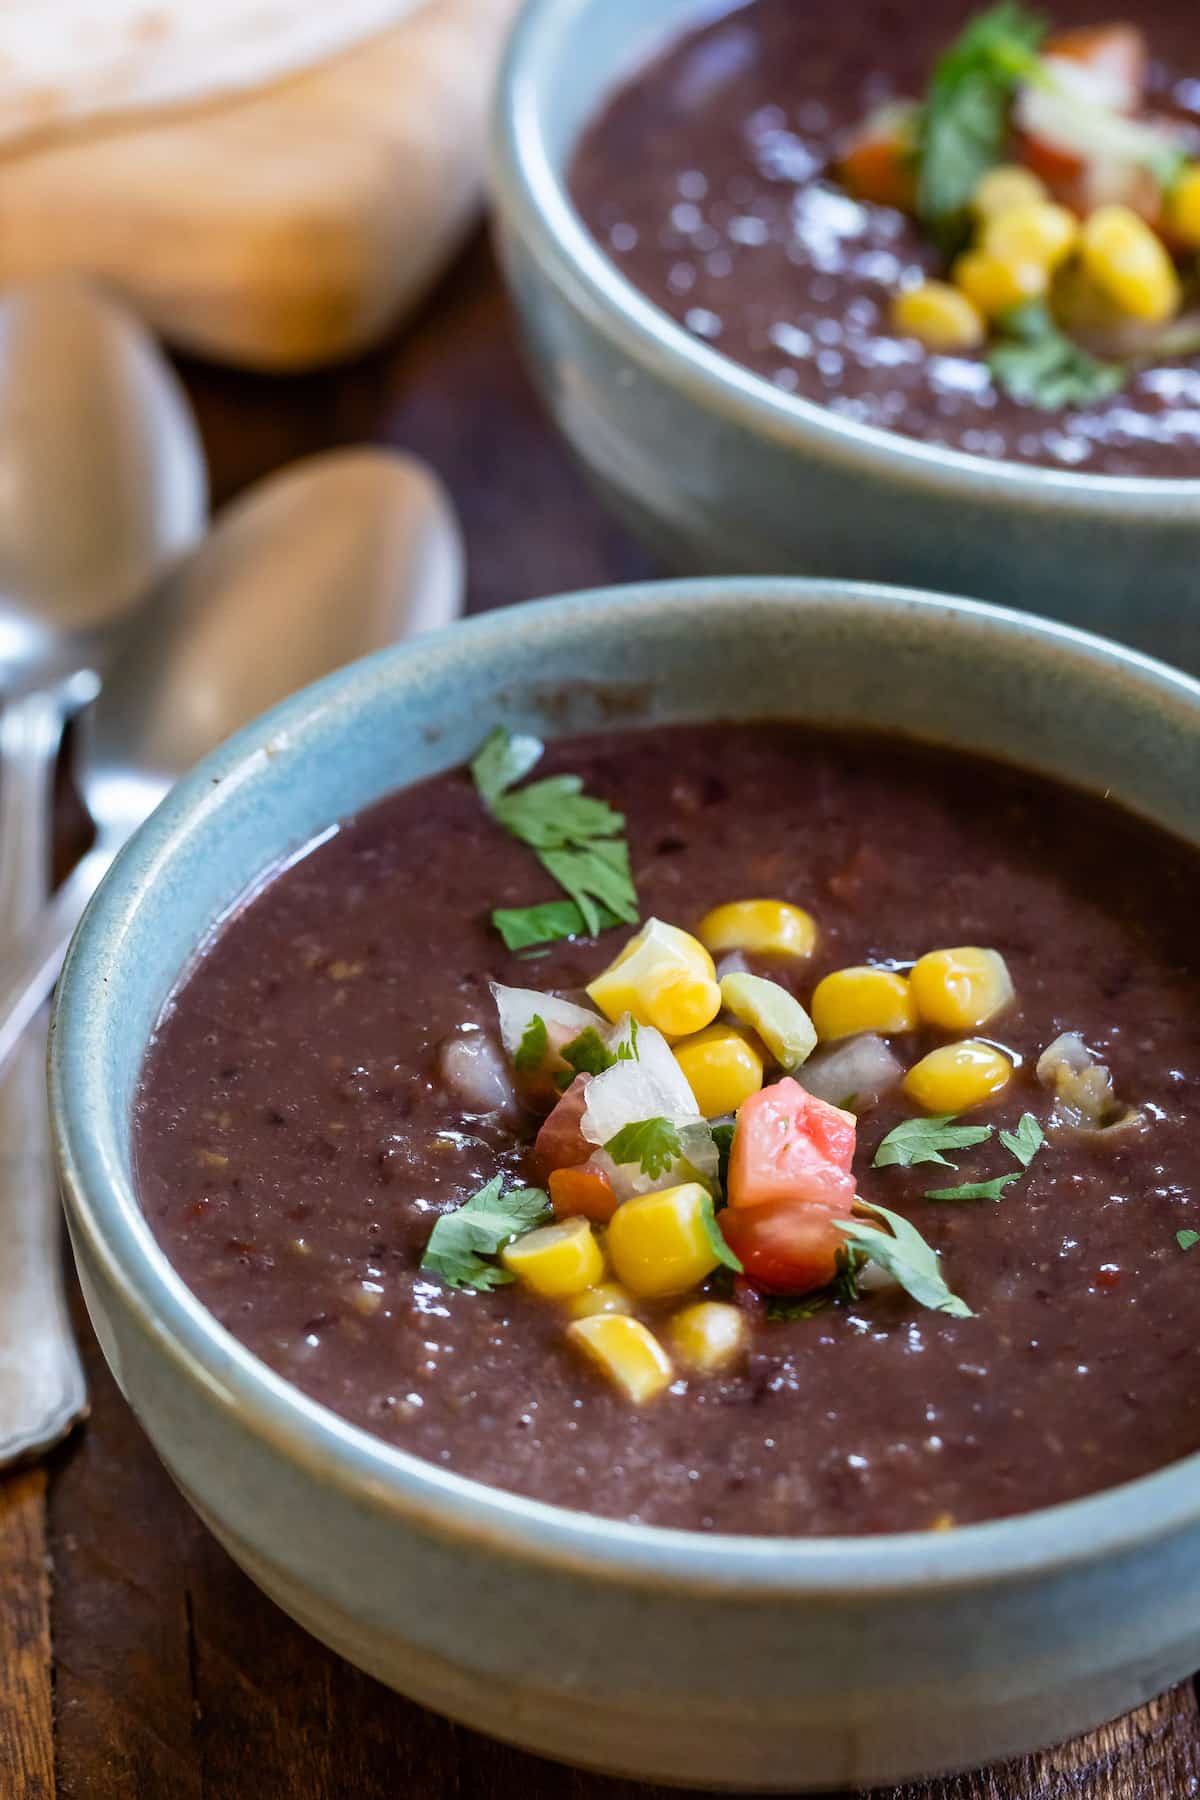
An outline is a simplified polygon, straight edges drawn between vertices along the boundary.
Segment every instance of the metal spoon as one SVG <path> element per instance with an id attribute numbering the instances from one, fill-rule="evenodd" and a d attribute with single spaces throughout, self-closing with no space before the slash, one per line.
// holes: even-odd
<path id="1" fill-rule="evenodd" d="M 166 564 L 199 537 L 207 514 L 207 481 L 196 431 L 179 385 L 148 335 L 130 316 L 79 283 L 48 280 L 9 291 L 0 306 L 0 681 L 8 698 L 0 722 L 0 929 L 10 941 L 37 918 L 49 891 L 52 783 L 65 712 L 95 693 L 91 666 L 103 661 L 114 622 L 141 601 Z M 83 1373 L 66 1314 L 58 1257 L 59 1221 L 44 1114 L 44 1026 L 32 1031 L 0 1086 L 0 1229 L 5 1247 L 0 1276 L 0 1465 L 49 1447 L 86 1408 Z"/>
<path id="2" fill-rule="evenodd" d="M 15 949 L 0 958 L 0 1066 L 7 1059 L 56 978 L 71 932 L 117 851 L 182 773 L 233 731 L 304 684 L 402 637 L 450 622 L 463 607 L 464 561 L 459 528 L 438 477 L 414 458 L 385 452 L 349 451 L 311 459 L 267 481 L 222 516 L 208 539 L 168 577 L 150 620 L 132 637 L 95 703 L 80 760 L 79 785 L 97 828 L 96 842 Z"/>

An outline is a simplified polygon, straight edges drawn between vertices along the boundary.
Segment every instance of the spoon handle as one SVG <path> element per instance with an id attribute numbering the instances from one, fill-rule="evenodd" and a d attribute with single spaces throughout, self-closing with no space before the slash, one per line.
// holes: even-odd
<path id="1" fill-rule="evenodd" d="M 66 1308 L 61 1275 L 60 1213 L 50 1154 L 44 1078 L 45 1024 L 43 1016 L 20 1044 L 0 1079 L 0 1238 L 5 1246 L 0 1265 L 0 1465 L 43 1451 L 60 1438 L 87 1409 L 84 1376 Z M 39 693 L 6 706 L 0 720 L 0 929 L 11 947 L 45 907 L 50 878 L 50 833 L 54 768 L 63 725 L 63 696 Z M 26 1021 L 31 1023 L 41 1008 L 34 1005 Z"/>
<path id="2" fill-rule="evenodd" d="M 113 860 L 114 849 L 101 840 L 82 858 L 37 916 L 22 929 L 11 932 L 0 946 L 0 1078 L 4 1074 L 22 1039 L 55 985 L 70 939 L 94 891 Z"/>

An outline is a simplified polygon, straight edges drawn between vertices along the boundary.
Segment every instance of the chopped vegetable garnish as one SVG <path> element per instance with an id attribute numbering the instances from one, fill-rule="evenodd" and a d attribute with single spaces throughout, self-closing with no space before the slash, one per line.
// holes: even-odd
<path id="1" fill-rule="evenodd" d="M 906 1167 L 927 1163 L 955 1166 L 940 1152 L 950 1149 L 963 1149 L 983 1142 L 992 1135 L 993 1127 L 953 1125 L 954 1114 L 904 1120 L 882 1139 L 873 1160 L 873 1167 L 901 1166 Z"/>
<path id="2" fill-rule="evenodd" d="M 1007 125 L 1007 109 L 1019 82 L 1038 78 L 1037 48 L 1046 30 L 1042 19 L 1013 0 L 1005 0 L 972 19 L 939 59 L 932 74 L 918 122 L 917 213 L 947 250 L 956 246 L 964 231 L 973 195 L 983 175 L 999 160 Z"/>
<path id="3" fill-rule="evenodd" d="M 739 1274 L 744 1272 L 744 1266 L 739 1258 L 728 1244 L 717 1221 L 715 1210 L 710 1197 L 706 1206 L 702 1206 L 700 1214 L 702 1224 L 712 1250 L 721 1265 Z"/>
<path id="4" fill-rule="evenodd" d="M 550 777 L 517 789 L 513 785 L 532 769 L 542 753 L 542 745 L 534 738 L 513 738 L 501 728 L 493 732 L 470 766 L 481 799 L 502 827 L 535 850 L 544 867 L 567 892 L 578 916 L 573 922 L 561 906 L 548 918 L 545 907 L 502 910 L 492 916 L 510 948 L 527 947 L 545 939 L 531 934 L 546 926 L 550 937 L 597 934 L 611 922 L 637 922 L 637 897 L 630 871 L 627 845 L 623 842 L 624 817 L 605 802 L 582 793 L 582 779 L 569 775 Z"/>
<path id="5" fill-rule="evenodd" d="M 938 1255 L 910 1222 L 901 1215 L 881 1206 L 860 1202 L 871 1214 L 882 1218 L 890 1230 L 885 1231 L 860 1219 L 841 1220 L 837 1222 L 845 1237 L 846 1244 L 880 1267 L 922 1305 L 956 1317 L 973 1317 L 971 1309 L 949 1289 L 941 1273 Z"/>
<path id="6" fill-rule="evenodd" d="M 711 1126 L 711 1134 L 718 1153 L 718 1178 L 720 1190 L 723 1196 L 727 1189 L 729 1161 L 735 1130 L 734 1123 L 724 1123 Z"/>
<path id="7" fill-rule="evenodd" d="M 1040 1124 L 1034 1116 L 1027 1112 L 1022 1117 L 1015 1132 L 999 1131 L 999 1138 L 1004 1147 L 1020 1162 L 1023 1168 L 1028 1168 L 1034 1157 L 1045 1143 L 1045 1134 Z"/>
<path id="8" fill-rule="evenodd" d="M 663 1117 L 655 1117 L 627 1124 L 605 1144 L 604 1148 L 616 1163 L 637 1163 L 646 1175 L 655 1180 L 682 1156 L 679 1128 L 670 1120 Z"/>
<path id="9" fill-rule="evenodd" d="M 954 1187 L 926 1191 L 926 1198 L 941 1201 L 953 1201 L 977 1199 L 998 1201 L 1009 1184 L 1019 1179 L 1021 1172 L 1015 1171 L 992 1179 L 969 1183 Z"/>
<path id="10" fill-rule="evenodd" d="M 1031 301 L 1008 310 L 999 321 L 1004 335 L 989 349 L 988 364 L 997 383 L 1013 399 L 1046 410 L 1089 405 L 1120 390 L 1128 375 L 1124 365 L 1099 360 L 1061 330 L 1042 301 Z"/>
<path id="11" fill-rule="evenodd" d="M 842 1248 L 835 1253 L 835 1276 L 825 1287 L 802 1295 L 790 1296 L 768 1295 L 766 1317 L 773 1322 L 807 1319 L 835 1304 L 849 1305 L 859 1298 L 857 1275 L 866 1260 L 861 1254 Z"/>
<path id="12" fill-rule="evenodd" d="M 785 1073 L 792 1073 L 803 1064 L 816 1046 L 817 1032 L 809 1015 L 797 999 L 779 983 L 750 973 L 736 972 L 725 975 L 720 984 L 721 999 L 728 1011 L 755 1031 Z"/>
<path id="13" fill-rule="evenodd" d="M 562 1059 L 577 1073 L 598 1074 L 613 1066 L 618 1059 L 618 1055 L 609 1049 L 596 1028 L 589 1026 L 561 1050 Z"/>
<path id="14" fill-rule="evenodd" d="M 428 1240 L 421 1264 L 422 1271 L 434 1275 L 451 1287 L 485 1290 L 513 1281 L 513 1274 L 489 1261 L 516 1238 L 544 1224 L 552 1214 L 547 1194 L 539 1188 L 519 1187 L 502 1194 L 502 1177 L 497 1175 L 462 1206 L 438 1219 Z"/>
<path id="15" fill-rule="evenodd" d="M 534 1014 L 525 1028 L 513 1059 L 514 1067 L 518 1072 L 527 1073 L 539 1068 L 547 1055 L 549 1036 L 544 1018 L 539 1014 Z"/>
<path id="16" fill-rule="evenodd" d="M 1182 1229 L 1176 1232 L 1176 1240 L 1181 1250 L 1186 1251 L 1191 1249 L 1196 1243 L 1200 1242 L 1200 1233 L 1191 1229 Z"/>

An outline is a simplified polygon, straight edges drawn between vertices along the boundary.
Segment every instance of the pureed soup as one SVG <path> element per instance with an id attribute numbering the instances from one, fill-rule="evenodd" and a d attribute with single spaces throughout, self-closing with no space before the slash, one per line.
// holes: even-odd
<path id="1" fill-rule="evenodd" d="M 214 1315 L 266 1363 L 350 1420 L 431 1461 L 504 1488 L 618 1518 L 732 1532 L 808 1534 L 940 1529 L 1067 1499 L 1143 1473 L 1200 1447 L 1196 1330 L 1200 1208 L 1193 1195 L 1200 1047 L 1195 854 L 1101 801 L 998 765 L 893 739 L 773 724 L 628 730 L 552 744 L 495 734 L 474 764 L 399 793 L 341 826 L 258 890 L 221 927 L 169 1001 L 148 1053 L 135 1110 L 135 1172 L 146 1215 L 173 1264 Z"/>
<path id="2" fill-rule="evenodd" d="M 855 421 L 979 455 L 1096 474 L 1200 477 L 1200 13 L 1192 0 L 1146 0 L 1131 23 L 1098 26 L 1094 0 L 1056 0 L 1035 12 L 1012 0 L 980 13 L 961 0 L 868 0 L 838 7 L 752 0 L 711 15 L 623 85 L 581 138 L 569 177 L 572 195 L 587 225 L 621 272 L 693 334 L 781 388 Z"/>

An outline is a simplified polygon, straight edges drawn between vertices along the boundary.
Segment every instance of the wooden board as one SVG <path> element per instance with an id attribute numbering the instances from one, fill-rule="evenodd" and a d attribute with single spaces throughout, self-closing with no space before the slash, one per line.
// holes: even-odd
<path id="1" fill-rule="evenodd" d="M 498 52 L 515 0 L 429 0 L 413 17 L 321 67 L 243 99 L 84 130 L 0 157 L 0 283 L 66 268 L 101 278 L 123 293 L 171 342 L 232 363 L 267 369 L 300 369 L 343 357 L 373 341 L 427 289 L 471 223 L 479 196 L 488 104 Z"/>

